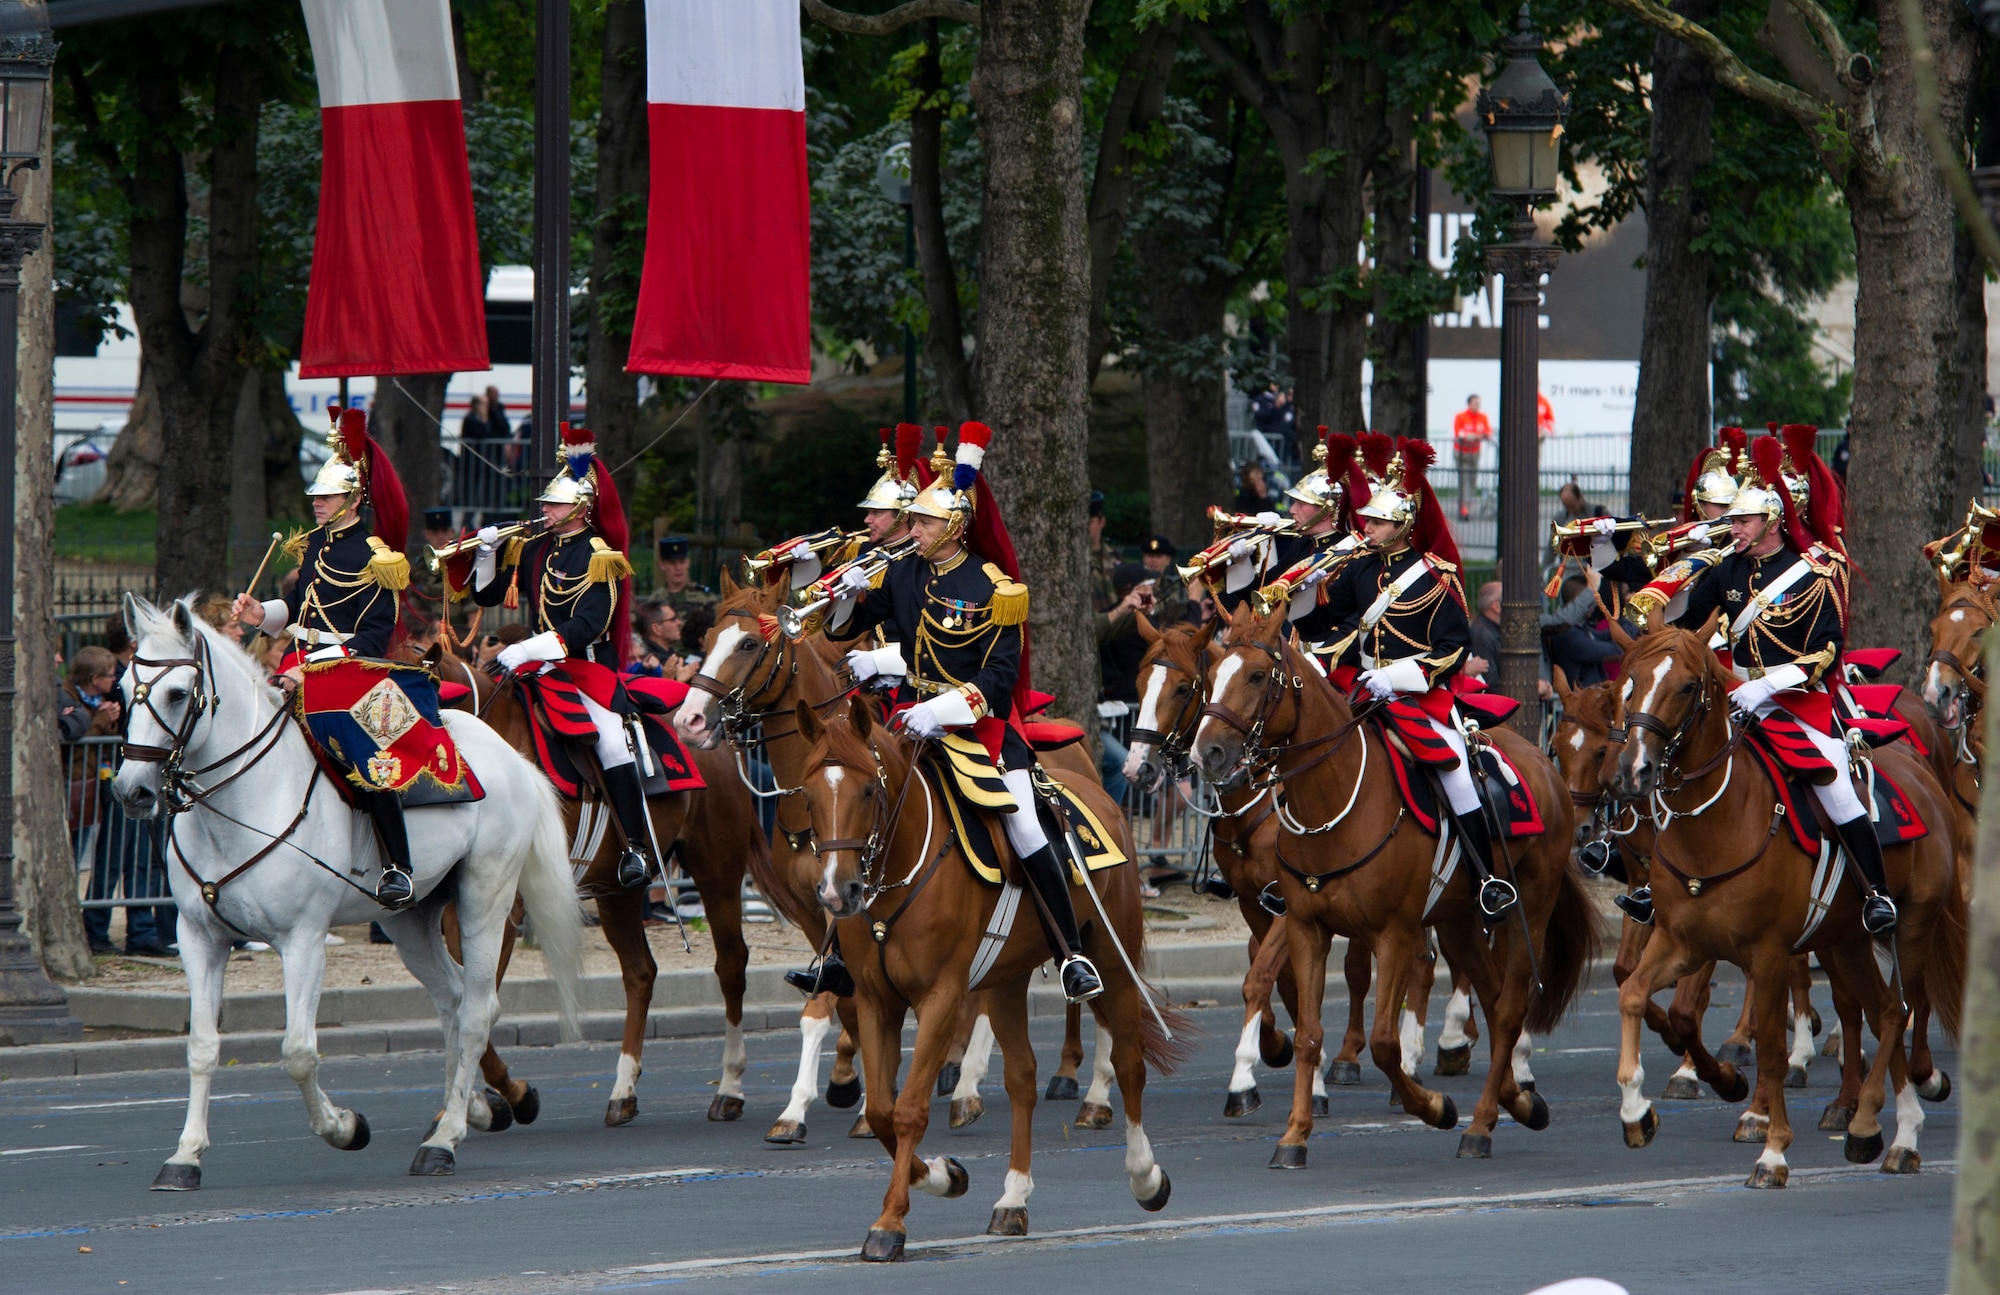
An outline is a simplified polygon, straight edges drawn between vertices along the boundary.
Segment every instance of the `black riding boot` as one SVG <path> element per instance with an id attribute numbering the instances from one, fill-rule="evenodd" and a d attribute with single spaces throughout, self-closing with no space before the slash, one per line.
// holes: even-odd
<path id="1" fill-rule="evenodd" d="M 410 853 L 400 797 L 396 792 L 373 791 L 360 794 L 377 831 L 385 854 L 382 875 L 375 892 L 377 901 L 394 912 L 406 908 L 415 900 L 409 860 Z"/>
<path id="2" fill-rule="evenodd" d="M 1101 981 L 1092 963 L 1081 952 L 1081 939 L 1069 891 L 1068 879 L 1051 843 L 1021 858 L 1022 871 L 1043 902 L 1045 933 L 1059 964 L 1059 977 L 1066 997 L 1070 1003 L 1081 1003 L 1102 994 Z M 1048 920 L 1053 917 L 1053 930 Z"/>
<path id="3" fill-rule="evenodd" d="M 786 982 L 811 997 L 823 992 L 830 992 L 839 997 L 852 997 L 855 992 L 855 984 L 841 954 L 837 933 L 830 936 L 828 949 L 815 968 L 788 970 L 783 977 Z"/>
<path id="4" fill-rule="evenodd" d="M 1843 848 L 1858 873 L 1864 894 L 1862 916 L 1863 928 L 1872 936 L 1885 936 L 1894 932 L 1898 918 L 1896 906 L 1887 893 L 1885 866 L 1880 844 L 1872 822 L 1865 815 L 1836 826 Z"/>
<path id="5" fill-rule="evenodd" d="M 1518 902 L 1518 892 L 1512 883 L 1495 875 L 1493 846 L 1483 812 L 1476 810 L 1466 815 L 1453 814 L 1453 820 L 1461 834 L 1462 853 L 1479 881 L 1477 896 L 1480 909 L 1486 924 L 1490 926 L 1506 916 Z"/>
<path id="6" fill-rule="evenodd" d="M 1614 896 L 1612 903 L 1638 924 L 1647 925 L 1652 923 L 1654 915 L 1650 886 L 1642 886 L 1632 891 Z"/>
<path id="7" fill-rule="evenodd" d="M 643 790 L 636 763 L 602 770 L 607 797 L 621 824 L 628 845 L 617 866 L 616 882 L 624 890 L 633 890 L 645 886 L 652 870 L 650 825 Z"/>

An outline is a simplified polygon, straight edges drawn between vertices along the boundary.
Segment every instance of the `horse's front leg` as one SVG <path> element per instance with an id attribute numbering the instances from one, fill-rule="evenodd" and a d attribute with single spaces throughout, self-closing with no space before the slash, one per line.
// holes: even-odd
<path id="1" fill-rule="evenodd" d="M 1758 948 L 1752 961 L 1749 1000 L 1754 1007 L 1752 1030 L 1756 1047 L 1757 1085 L 1769 1121 L 1763 1137 L 1765 1149 L 1755 1163 L 1745 1185 L 1752 1188 L 1783 1188 L 1790 1174 L 1785 1154 L 1793 1139 L 1783 1094 L 1784 1064 L 1787 1050 L 1784 1017 L 1790 987 L 1787 972 L 1789 952 L 1782 941 Z"/>
<path id="2" fill-rule="evenodd" d="M 984 1113 L 983 1100 L 978 1090 L 988 1072 L 996 1038 L 991 1019 L 990 994 L 983 993 L 970 1000 L 978 1009 L 961 1061 L 960 1072 L 950 1094 L 949 1127 L 956 1129 L 975 1123 Z"/>
<path id="3" fill-rule="evenodd" d="M 1826 973 L 1837 1022 L 1833 1035 L 1839 1042 L 1840 1086 L 1835 1096 L 1823 1110 L 1818 1127 L 1822 1132 L 1846 1132 L 1858 1103 L 1861 1083 L 1867 1064 L 1862 1041 L 1862 1012 L 1860 1003 L 1837 959 L 1826 953 L 1820 960 Z"/>
<path id="4" fill-rule="evenodd" d="M 743 934 L 741 871 L 702 866 L 708 862 L 705 856 L 698 864 L 682 848 L 690 872 L 696 879 L 714 948 L 714 971 L 723 1000 L 725 1023 L 722 1071 L 706 1117 L 712 1121 L 734 1121 L 741 1118 L 744 1108 L 743 1077 L 747 1069 L 747 1052 L 742 1025 L 749 953 Z M 665 813 L 660 800 L 652 803 L 656 814 Z"/>
<path id="5" fill-rule="evenodd" d="M 1626 1146 L 1636 1149 L 1649 1145 L 1661 1124 L 1656 1110 L 1643 1093 L 1642 1033 L 1651 994 L 1660 986 L 1682 977 L 1692 960 L 1671 932 L 1660 928 L 1647 942 L 1638 962 L 1619 989 L 1619 1006 L 1621 1023 L 1620 1050 L 1615 1078 L 1621 1091 L 1620 1117 Z"/>
<path id="6" fill-rule="evenodd" d="M 844 1110 L 861 1100 L 863 1089 L 862 1074 L 856 1067 L 860 1033 L 859 1016 L 855 997 L 835 999 L 834 1008 L 841 1029 L 836 1042 L 835 1058 L 825 1095 L 828 1105 Z M 866 1140 L 874 1136 L 865 1108 L 857 1113 L 847 1135 L 850 1139 Z M 892 1100 L 896 1092 L 897 1071 L 892 1067 L 885 1078 L 888 1095 Z M 899 1050 L 894 1061 L 900 1064 Z"/>
<path id="7" fill-rule="evenodd" d="M 1365 1008 L 1373 977 L 1373 953 L 1367 939 L 1350 936 L 1343 961 L 1344 980 L 1348 994 L 1348 1014 L 1340 1050 L 1326 1068 L 1325 1079 L 1336 1086 L 1358 1085 L 1361 1081 L 1360 1058 L 1367 1043 Z M 1295 1029 L 1299 1022 L 1295 1014 Z"/>
<path id="8" fill-rule="evenodd" d="M 511 875 L 503 884 L 498 876 L 461 870 L 458 883 L 461 930 L 461 954 L 453 1004 L 453 1027 L 446 1035 L 447 1068 L 444 1105 L 432 1130 L 419 1147 L 410 1169 L 412 1175 L 441 1175 L 455 1172 L 455 1149 L 463 1139 L 474 1102 L 473 1081 L 479 1056 L 487 1047 L 497 1007 L 497 972 L 507 913 L 515 892 Z M 435 928 L 426 923 L 430 947 L 442 952 Z M 480 893 L 477 883 L 486 881 L 489 893 Z"/>
<path id="9" fill-rule="evenodd" d="M 1307 1164 L 1307 1143 L 1313 1129 L 1312 1082 L 1322 1052 L 1324 1035 L 1321 1012 L 1330 937 L 1318 922 L 1294 916 L 1286 922 L 1287 947 L 1298 990 L 1298 1015 L 1294 1018 L 1295 1066 L 1293 1102 L 1287 1128 L 1274 1151 L 1269 1167 L 1279 1169 L 1304 1169 Z"/>
<path id="10" fill-rule="evenodd" d="M 1422 1062 L 1426 1047 L 1426 1030 L 1429 998 L 1436 981 L 1436 953 L 1426 942 L 1420 942 L 1417 954 L 1409 970 L 1398 1020 L 1403 1065 L 1407 1073 L 1414 1075 Z"/>
<path id="11" fill-rule="evenodd" d="M 1070 1003 L 1066 1008 L 1064 1041 L 1058 1060 L 1058 1065 L 1047 1084 L 1044 1097 L 1049 1100 L 1074 1100 L 1079 1094 L 1077 1075 L 1084 1057 L 1081 1024 L 1081 1007 Z"/>
<path id="12" fill-rule="evenodd" d="M 487 1086 L 508 1105 L 511 1118 L 524 1125 L 533 1123 L 539 1114 L 539 1095 L 532 1085 L 525 1081 L 513 1078 L 504 1060 L 490 1042 L 480 1061 L 480 1069 Z M 503 982 L 510 963 L 517 934 L 525 917 L 525 904 L 517 893 L 503 933 L 496 982 Z M 453 956 L 458 957 L 455 911 L 447 933 L 453 945 Z"/>
<path id="13" fill-rule="evenodd" d="M 1472 1005 L 1469 975 L 1450 962 L 1445 954 L 1450 972 L 1451 992 L 1443 1012 L 1434 1073 L 1441 1076 L 1461 1075 L 1469 1072 L 1470 1059 L 1475 1035 L 1467 1028 L 1472 1022 Z"/>
<path id="14" fill-rule="evenodd" d="M 871 1261 L 887 1261 L 902 1258 L 911 1188 L 920 1186 L 929 1194 L 949 1198 L 964 1195 L 970 1180 L 962 1164 L 952 1157 L 937 1157 L 925 1162 L 915 1154 L 928 1125 L 931 1090 L 954 1033 L 965 971 L 962 967 L 944 969 L 936 986 L 917 1010 L 918 1026 L 911 1060 L 910 1081 L 895 1099 L 890 1116 L 895 1141 L 891 1178 L 880 1215 L 865 1240 L 861 1258 Z M 869 1102 L 874 1107 L 876 1086 L 871 1067 Z"/>
<path id="15" fill-rule="evenodd" d="M 1254 942 L 1252 961 L 1242 986 L 1243 1008 L 1242 1026 L 1226 1095 L 1224 1117 L 1235 1118 L 1251 1114 L 1261 1106 L 1254 1068 L 1259 1059 L 1276 1069 L 1292 1062 L 1294 1041 L 1276 1029 L 1270 1002 L 1279 966 L 1289 957 L 1286 917 L 1276 917 L 1262 938 Z"/>
<path id="16" fill-rule="evenodd" d="M 642 1072 L 641 1062 L 657 968 L 644 928 L 645 889 L 600 895 L 597 900 L 602 933 L 618 957 L 626 1000 L 625 1026 L 612 1093 L 608 1097 L 604 1123 L 614 1127 L 629 1123 L 637 1116 L 636 1081 Z"/>
<path id="17" fill-rule="evenodd" d="M 1423 939 L 1422 929 L 1392 924 L 1378 931 L 1374 942 L 1379 979 L 1375 992 L 1375 1009 L 1370 1038 L 1370 1052 L 1375 1065 L 1390 1078 L 1393 1102 L 1411 1115 L 1441 1129 L 1454 1129 L 1460 1120 L 1455 1104 L 1448 1095 L 1427 1089 L 1403 1067 L 1403 1044 L 1397 1014 Z"/>
<path id="18" fill-rule="evenodd" d="M 799 1021 L 801 1048 L 798 1071 L 787 1105 L 765 1136 L 764 1141 L 776 1145 L 802 1145 L 807 1139 L 806 1115 L 813 1099 L 818 1093 L 818 1066 L 825 1038 L 835 1027 L 834 1013 L 835 995 L 821 992 L 807 1000 Z M 858 1095 L 859 1083 L 855 1080 L 854 1086 Z"/>
<path id="19" fill-rule="evenodd" d="M 229 952 L 229 939 L 204 912 L 181 913 L 178 945 L 190 993 L 187 1053 L 190 1088 L 184 1127 L 176 1149 L 152 1182 L 153 1191 L 194 1191 L 201 1186 L 201 1157 L 209 1145 L 208 1116 L 212 1077 L 219 1055 L 219 1022 L 224 972 Z M 367 1125 L 356 1115 L 356 1125 L 364 1131 Z"/>
<path id="20" fill-rule="evenodd" d="M 325 928 L 315 923 L 302 923 L 275 942 L 280 955 L 286 998 L 286 1028 L 281 1050 L 284 1067 L 301 1091 L 311 1131 L 337 1149 L 353 1150 L 369 1141 L 366 1123 L 356 1113 L 333 1104 L 317 1082 L 318 1065 L 316 1013 L 323 986 L 325 966 Z"/>
<path id="21" fill-rule="evenodd" d="M 1029 1035 L 1027 1008 L 1027 981 L 988 992 L 988 1015 L 994 1039 L 1002 1051 L 1004 1083 L 1011 1106 L 1010 1151 L 1002 1194 L 994 1206 L 987 1230 L 989 1235 L 1026 1236 L 1029 1229 L 1027 1204 L 1034 1187 L 1031 1170 L 1033 1116 L 1037 1104 L 1036 1061 Z"/>
<path id="22" fill-rule="evenodd" d="M 1666 1015 L 1667 1029 L 1664 1035 L 1669 1045 L 1684 1053 L 1684 1065 L 1690 1065 L 1701 1082 L 1709 1084 L 1724 1101 L 1742 1101 L 1749 1094 L 1750 1086 L 1744 1071 L 1750 1060 L 1745 1056 L 1742 1065 L 1721 1059 L 1708 1051 L 1701 1036 L 1701 1026 L 1707 1007 L 1716 964 L 1712 959 L 1691 972 L 1678 977 Z M 1752 988 L 1746 977 L 1746 997 Z"/>

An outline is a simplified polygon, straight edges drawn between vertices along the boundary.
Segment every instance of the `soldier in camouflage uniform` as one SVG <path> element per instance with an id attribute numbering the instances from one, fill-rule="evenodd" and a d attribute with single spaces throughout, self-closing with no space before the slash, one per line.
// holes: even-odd
<path id="1" fill-rule="evenodd" d="M 1179 622 L 1185 618 L 1188 605 L 1187 590 L 1175 564 L 1176 548 L 1165 536 L 1154 534 L 1142 545 L 1142 562 L 1153 582 L 1153 604 L 1148 616 L 1156 625 L 1163 626 Z"/>
<path id="2" fill-rule="evenodd" d="M 1101 616 L 1112 608 L 1120 599 L 1113 586 L 1113 577 L 1118 561 L 1115 549 L 1104 540 L 1105 518 L 1105 498 L 1102 492 L 1094 490 L 1088 495 L 1089 543 L 1088 558 L 1092 590 L 1093 610 Z"/>
<path id="3" fill-rule="evenodd" d="M 700 607 L 713 609 L 719 596 L 708 587 L 692 581 L 689 576 L 690 546 L 686 536 L 669 535 L 661 538 L 658 544 L 658 583 L 651 596 L 655 600 L 668 603 L 685 622 L 691 608 Z M 683 644 L 698 652 L 700 644 Z"/>

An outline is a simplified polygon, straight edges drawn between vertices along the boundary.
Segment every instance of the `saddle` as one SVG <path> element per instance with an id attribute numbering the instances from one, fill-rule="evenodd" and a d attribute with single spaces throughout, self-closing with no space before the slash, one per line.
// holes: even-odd
<path id="1" fill-rule="evenodd" d="M 1533 794 L 1512 763 L 1497 746 L 1484 742 L 1468 743 L 1468 750 L 1476 763 L 1476 783 L 1488 805 L 1488 823 L 1504 825 L 1504 836 L 1514 838 L 1540 835 L 1547 830 Z M 1424 759 L 1408 744 L 1408 729 L 1393 715 L 1394 702 L 1373 720 L 1381 733 L 1396 783 L 1411 816 L 1426 833 L 1436 835 L 1440 828 L 1440 797 L 1435 779 L 1421 766 L 1444 762 Z M 1429 739 L 1429 746 L 1449 753 L 1426 723 L 1422 731 Z"/>
<path id="2" fill-rule="evenodd" d="M 1004 857 L 994 836 L 995 814 L 1019 812 L 983 745 L 975 738 L 949 734 L 932 742 L 923 763 L 941 791 L 950 823 L 972 871 L 983 881 L 995 886 L 1002 884 Z M 1069 788 L 1057 782 L 1068 823 L 1082 848 L 1086 867 L 1094 873 L 1128 861 L 1103 823 Z M 1057 853 L 1067 859 L 1067 852 L 1059 849 Z M 1045 829 L 1054 826 L 1044 820 Z"/>
<path id="3" fill-rule="evenodd" d="M 528 704 L 535 759 L 538 766 L 565 799 L 583 799 L 583 787 L 594 784 L 588 772 L 596 763 L 591 751 L 597 740 L 597 729 L 583 705 L 577 685 L 558 672 L 516 674 L 514 678 Z M 665 698 L 676 688 L 684 697 L 687 686 L 660 680 L 625 680 L 623 689 L 652 759 L 641 761 L 642 785 L 648 798 L 706 788 L 706 783 L 685 746 L 662 717 L 672 711 Z"/>
<path id="4" fill-rule="evenodd" d="M 1051 751 L 1082 741 L 1085 735 L 1083 727 L 1064 721 L 1036 717 L 1055 701 L 1053 694 L 1026 689 L 1026 703 L 1016 714 L 1016 727 L 1034 751 Z"/>
<path id="5" fill-rule="evenodd" d="M 1747 732 L 1743 746 L 1753 754 L 1776 791 L 1784 817 L 1790 825 L 1795 844 L 1809 856 L 1817 857 L 1831 825 L 1821 822 L 1822 812 L 1806 778 L 1786 764 L 1792 748 L 1779 746 L 1767 733 L 1771 725 L 1769 717 Z M 1889 775 L 1870 763 L 1870 776 L 1857 782 L 1857 792 L 1864 804 L 1868 804 L 1879 842 L 1886 848 L 1922 839 L 1930 829 L 1902 788 Z M 1831 768 L 1813 751 L 1814 763 L 1820 768 Z"/>

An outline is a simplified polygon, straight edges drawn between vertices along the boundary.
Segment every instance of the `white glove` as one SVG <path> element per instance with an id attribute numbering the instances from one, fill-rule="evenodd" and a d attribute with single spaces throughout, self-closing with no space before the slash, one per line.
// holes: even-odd
<path id="1" fill-rule="evenodd" d="M 1752 715 L 1779 690 L 1767 675 L 1740 684 L 1729 693 L 1730 707 L 1740 718 Z"/>
<path id="2" fill-rule="evenodd" d="M 870 585 L 870 576 L 856 565 L 851 565 L 842 569 L 833 596 L 837 598 L 851 597 L 867 590 Z"/>
<path id="3" fill-rule="evenodd" d="M 1284 519 L 1276 512 L 1267 510 L 1255 514 L 1255 521 L 1261 526 L 1273 526 L 1281 524 Z"/>
<path id="4" fill-rule="evenodd" d="M 512 670 L 525 663 L 559 660 L 567 656 L 567 649 L 560 635 L 551 630 L 503 648 L 497 659 L 501 668 Z"/>
<path id="5" fill-rule="evenodd" d="M 1592 528 L 1599 536 L 1610 537 L 1616 533 L 1616 524 L 1615 519 L 1608 517 L 1598 517 L 1592 523 Z"/>
<path id="6" fill-rule="evenodd" d="M 887 679 L 899 679 L 908 673 L 899 644 L 873 650 L 853 650 L 846 654 L 846 662 L 858 684 L 879 677 Z"/>
<path id="7" fill-rule="evenodd" d="M 1252 553 L 1252 546 L 1250 541 L 1240 538 L 1232 541 L 1227 552 L 1230 564 L 1246 561 Z"/>
<path id="8" fill-rule="evenodd" d="M 1386 670 L 1377 668 L 1364 671 L 1359 677 L 1359 681 L 1375 699 L 1386 701 L 1394 698 L 1398 691 L 1388 678 Z"/>
<path id="9" fill-rule="evenodd" d="M 811 545 L 801 542 L 792 549 L 789 554 L 790 559 L 796 562 L 802 562 L 814 556 Z"/>
<path id="10" fill-rule="evenodd" d="M 935 738 L 945 733 L 945 727 L 939 720 L 934 709 L 934 701 L 926 701 L 911 707 L 901 713 L 901 724 L 904 731 L 916 738 Z"/>
<path id="11" fill-rule="evenodd" d="M 479 529 L 476 534 L 481 552 L 490 553 L 496 551 L 499 543 L 499 527 L 488 525 Z"/>
<path id="12" fill-rule="evenodd" d="M 511 671 L 530 660 L 525 641 L 504 646 L 496 657 L 498 665 L 503 669 Z"/>

